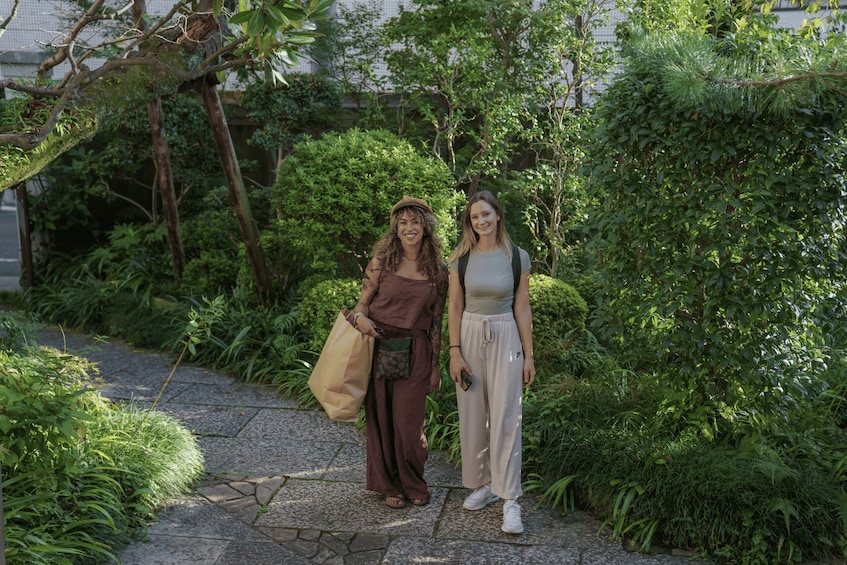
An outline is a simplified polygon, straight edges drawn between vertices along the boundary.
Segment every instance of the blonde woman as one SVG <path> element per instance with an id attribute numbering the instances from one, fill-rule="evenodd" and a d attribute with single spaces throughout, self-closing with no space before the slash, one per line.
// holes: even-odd
<path id="1" fill-rule="evenodd" d="M 500 498 L 504 499 L 502 532 L 520 535 L 524 530 L 518 498 L 522 495 L 521 480 L 522 447 L 521 432 L 523 387 L 533 384 L 536 373 L 533 356 L 532 319 L 528 290 L 530 263 L 528 253 L 513 244 L 505 229 L 502 208 L 490 191 L 481 191 L 472 195 L 463 214 L 461 240 L 448 261 L 450 269 L 448 312 L 448 329 L 450 341 L 450 376 L 457 386 L 463 485 L 473 491 L 462 504 L 466 510 L 479 510 Z M 470 385 L 466 391 L 462 385 L 462 371 L 469 375 Z"/>

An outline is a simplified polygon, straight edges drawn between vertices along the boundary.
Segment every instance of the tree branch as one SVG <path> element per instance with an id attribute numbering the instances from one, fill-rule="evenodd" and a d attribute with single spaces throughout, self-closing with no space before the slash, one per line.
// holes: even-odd
<path id="1" fill-rule="evenodd" d="M 15 0 L 14 4 L 9 15 L 0 25 L 0 37 L 11 22 L 15 17 L 20 6 L 23 0 Z"/>
<path id="2" fill-rule="evenodd" d="M 807 81 L 812 78 L 826 78 L 843 79 L 847 78 L 847 72 L 831 72 L 827 73 L 810 73 L 795 75 L 777 79 L 744 80 L 742 79 L 722 79 L 701 75 L 702 79 L 723 85 L 759 87 L 777 87 L 782 86 L 796 82 Z M 843 94 L 843 90 L 836 88 L 832 89 Z"/>
<path id="3" fill-rule="evenodd" d="M 76 85 L 82 80 L 86 73 L 83 72 L 77 75 L 73 83 L 67 88 L 63 92 L 53 107 L 49 118 L 37 133 L 9 134 L 0 135 L 0 145 L 6 144 L 15 146 L 25 150 L 32 149 L 41 143 L 53 130 L 64 109 L 73 97 L 76 90 Z"/>

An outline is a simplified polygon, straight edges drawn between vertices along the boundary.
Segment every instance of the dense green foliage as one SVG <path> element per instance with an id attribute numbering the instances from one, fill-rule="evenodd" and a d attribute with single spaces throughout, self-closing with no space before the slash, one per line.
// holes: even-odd
<path id="1" fill-rule="evenodd" d="M 551 445 L 543 438 L 556 437 L 542 461 L 560 477 L 573 477 L 576 492 L 606 515 L 617 533 L 630 535 L 647 547 L 654 536 L 739 563 L 786 562 L 846 555 L 844 416 L 841 409 L 831 410 L 832 399 L 843 392 L 845 298 L 843 209 L 847 201 L 844 96 L 823 86 L 810 96 L 757 83 L 726 85 L 718 78 L 685 69 L 709 67 L 708 73 L 726 73 L 726 61 L 737 60 L 738 81 L 749 79 L 747 60 L 757 57 L 756 69 L 780 66 L 773 54 L 816 53 L 815 43 L 785 35 L 780 46 L 746 43 L 742 37 L 708 39 L 666 35 L 632 42 L 624 71 L 604 96 L 597 115 L 600 125 L 593 141 L 590 177 L 600 200 L 587 222 L 601 291 L 597 294 L 596 331 L 638 378 L 623 380 L 616 399 L 605 399 L 617 408 L 604 419 L 585 421 L 577 414 L 565 419 L 576 428 L 564 436 L 551 425 L 540 432 L 542 451 Z M 571 401 L 580 399 L 583 384 L 563 382 Z M 617 471 L 596 479 L 599 467 Z M 644 390 L 659 392 L 644 403 Z M 682 485 L 698 485 L 688 495 Z"/>
<path id="2" fill-rule="evenodd" d="M 167 499 L 181 494 L 203 471 L 203 458 L 192 434 L 171 417 L 155 411 L 148 415 L 136 407 L 111 404 L 90 386 L 96 371 L 87 361 L 49 348 L 9 349 L 0 350 L 0 437 L 4 503 L 6 563 L 16 565 L 99 563 L 115 558 L 114 551 L 139 534 L 153 509 Z"/>
<path id="3" fill-rule="evenodd" d="M 273 84 L 262 81 L 251 84 L 244 91 L 240 105 L 247 111 L 250 119 L 259 126 L 250 136 L 249 142 L 273 152 L 288 153 L 294 143 L 308 136 L 317 137 L 322 132 L 337 124 L 341 110 L 341 102 L 337 86 L 321 73 L 294 73 L 285 76 L 286 84 Z"/>
<path id="4" fill-rule="evenodd" d="M 786 117 L 743 110 L 727 112 L 727 107 L 706 101 L 693 106 L 677 104 L 657 62 L 676 49 L 669 38 L 629 59 L 631 65 L 604 97 L 599 116 L 603 124 L 595 137 L 593 183 L 604 199 L 589 223 L 596 239 L 605 284 L 599 318 L 603 320 L 603 330 L 637 365 L 655 373 L 672 389 L 690 393 L 692 409 L 706 405 L 723 422 L 742 411 L 756 420 L 786 413 L 817 389 L 815 375 L 821 371 L 832 348 L 846 345 L 829 341 L 832 329 L 843 325 L 845 310 L 844 230 L 841 215 L 847 200 L 847 177 L 842 166 L 847 158 L 843 104 L 838 98 L 820 99 L 816 107 Z M 716 41 L 713 50 L 729 49 L 724 43 Z"/>
<path id="5" fill-rule="evenodd" d="M 328 279 L 312 286 L 304 291 L 299 305 L 298 312 L 300 322 L 306 330 L 308 337 L 308 346 L 313 352 L 320 353 L 336 319 L 337 314 L 343 309 L 353 309 L 358 301 L 361 291 L 361 281 L 356 279 Z"/>
<path id="6" fill-rule="evenodd" d="M 299 143 L 280 169 L 278 178 L 271 190 L 270 199 L 278 218 L 275 225 L 276 247 L 287 264 L 298 263 L 317 275 L 355 277 L 360 275 L 371 256 L 372 247 L 388 227 L 391 206 L 405 195 L 426 198 L 436 215 L 438 234 L 447 249 L 453 239 L 455 197 L 452 188 L 452 178 L 444 165 L 438 161 L 421 155 L 411 144 L 384 130 L 367 131 L 352 129 L 342 133 L 327 132 L 321 139 Z"/>
<path id="7" fill-rule="evenodd" d="M 843 220 L 845 179 L 843 36 L 811 42 L 773 26 L 772 17 L 751 17 L 752 3 L 641 1 L 644 27 L 663 31 L 665 14 L 679 14 L 679 29 L 698 32 L 638 37 L 635 25 L 624 28 L 629 46 L 622 73 L 593 110 L 571 111 L 579 84 L 568 82 L 590 39 L 591 25 L 576 27 L 586 2 L 543 2 L 546 17 L 529 12 L 528 3 L 418 2 L 425 9 L 389 23 L 402 48 L 393 66 L 409 89 L 398 110 L 401 138 L 381 130 L 336 132 L 297 144 L 273 187 L 250 194 L 282 300 L 263 309 L 253 303 L 239 236 L 223 189 L 181 201 L 189 265 L 182 287 L 169 281 L 162 232 L 118 225 L 98 250 L 76 254 L 74 261 L 53 256 L 35 288 L 27 289 L 28 307 L 37 315 L 151 345 L 178 346 L 182 322 L 192 305 L 217 323 L 192 343 L 191 359 L 250 380 L 271 383 L 309 407 L 316 406 L 307 386 L 308 373 L 340 308 L 350 308 L 358 297 L 360 270 L 387 224 L 387 209 L 403 194 L 426 197 L 434 206 L 450 252 L 458 204 L 453 183 L 493 187 L 504 205 L 509 232 L 530 251 L 535 269 L 530 285 L 539 376 L 524 397 L 524 486 L 562 510 L 583 505 L 644 551 L 659 542 L 692 549 L 727 563 L 788 563 L 846 555 L 847 390 L 844 319 Z M 427 399 L 426 435 L 430 446 L 459 457 L 455 391 L 445 375 L 441 390 Z M 505 73 L 493 34 L 512 31 L 509 54 L 536 45 Z M 310 127 L 270 112 L 261 115 L 282 138 Z M 297 97 L 297 112 L 314 117 L 310 104 L 323 105 L 313 84 Z M 273 95 L 290 91 L 265 88 L 255 91 L 258 111 Z M 416 146 L 430 146 L 446 165 L 422 158 Z M 457 57 L 449 70 L 432 64 L 449 53 Z M 547 82 L 556 67 L 564 82 Z M 581 246 L 584 235 L 594 236 L 590 248 Z M 595 71 L 608 61 L 598 52 Z M 441 104 L 432 104 L 434 84 Z M 213 301 L 193 298 L 221 294 Z"/>
<path id="8" fill-rule="evenodd" d="M 583 334 L 588 311 L 586 302 L 573 287 L 562 281 L 542 274 L 531 274 L 529 281 L 529 292 L 533 318 L 533 333 L 534 351 L 537 369 L 543 373 L 547 372 L 555 366 L 554 360 L 572 347 L 576 338 Z"/>
<path id="9" fill-rule="evenodd" d="M 30 150 L 25 150 L 12 145 L 0 145 L 0 192 L 36 175 L 59 154 L 91 137 L 100 126 L 100 120 L 86 112 L 68 111 L 60 116 L 52 133 L 38 146 Z M 25 96 L 10 98 L 0 97 L 0 134 L 25 133 L 36 133 L 50 118 L 50 111 L 53 102 L 43 99 L 35 100 Z"/>

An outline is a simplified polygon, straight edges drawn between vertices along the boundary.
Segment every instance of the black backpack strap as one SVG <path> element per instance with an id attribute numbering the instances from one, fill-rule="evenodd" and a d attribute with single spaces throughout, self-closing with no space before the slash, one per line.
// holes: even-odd
<path id="1" fill-rule="evenodd" d="M 469 253 L 466 253 L 458 258 L 458 271 L 459 279 L 462 289 L 464 295 L 465 292 L 465 284 L 464 279 L 467 268 L 469 257 Z"/>
<path id="2" fill-rule="evenodd" d="M 514 287 L 513 288 L 513 295 L 516 295 L 517 290 L 519 285 L 521 273 L 521 264 L 519 252 L 519 248 L 513 242 L 511 245 L 512 252 L 511 261 L 512 266 Z"/>

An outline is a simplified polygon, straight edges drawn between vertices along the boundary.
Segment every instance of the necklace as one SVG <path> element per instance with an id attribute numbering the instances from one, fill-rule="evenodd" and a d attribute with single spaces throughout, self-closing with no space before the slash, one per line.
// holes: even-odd
<path id="1" fill-rule="evenodd" d="M 403 253 L 403 257 L 408 260 L 413 262 L 417 262 L 418 258 L 413 259 L 409 257 L 404 254 Z"/>

